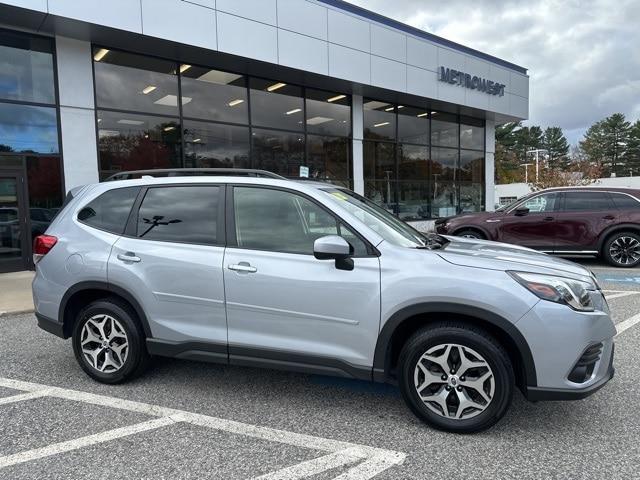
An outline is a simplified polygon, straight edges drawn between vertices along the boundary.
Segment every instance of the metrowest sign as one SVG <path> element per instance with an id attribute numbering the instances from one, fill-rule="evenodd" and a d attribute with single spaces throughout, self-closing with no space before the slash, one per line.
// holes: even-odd
<path id="1" fill-rule="evenodd" d="M 476 90 L 492 95 L 503 96 L 504 94 L 505 85 L 494 81 L 489 80 L 453 69 L 447 68 L 442 65 L 439 69 L 438 80 L 444 82 L 451 84 L 455 84 L 469 89 Z"/>

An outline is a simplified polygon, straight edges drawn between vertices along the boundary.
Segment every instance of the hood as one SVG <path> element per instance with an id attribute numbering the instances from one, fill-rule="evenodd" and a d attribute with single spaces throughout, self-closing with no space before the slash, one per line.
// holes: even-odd
<path id="1" fill-rule="evenodd" d="M 555 275 L 569 277 L 581 280 L 592 278 L 591 271 L 573 262 L 539 252 L 525 247 L 497 242 L 456 237 L 445 236 L 450 242 L 442 249 L 437 251 L 438 255 L 446 261 L 456 265 L 496 270 L 510 270 Z"/>

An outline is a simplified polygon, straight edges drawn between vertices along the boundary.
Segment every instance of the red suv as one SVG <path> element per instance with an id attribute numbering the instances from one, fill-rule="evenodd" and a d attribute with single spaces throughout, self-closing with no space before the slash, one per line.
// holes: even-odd
<path id="1" fill-rule="evenodd" d="M 621 188 L 595 187 L 566 187 L 546 190 L 530 194 L 495 212 L 486 212 L 467 214 L 436 220 L 436 231 L 441 234 L 454 235 L 517 244 L 550 253 L 598 255 L 616 267 L 632 267 L 640 264 L 640 190 Z"/>

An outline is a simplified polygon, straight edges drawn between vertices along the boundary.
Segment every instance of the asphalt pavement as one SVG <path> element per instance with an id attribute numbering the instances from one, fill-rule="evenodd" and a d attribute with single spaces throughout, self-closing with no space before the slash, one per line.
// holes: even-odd
<path id="1" fill-rule="evenodd" d="M 231 479 L 264 478 L 356 479 L 559 478 L 620 479 L 639 478 L 640 465 L 640 385 L 635 364 L 640 350 L 640 327 L 634 317 L 640 313 L 640 269 L 622 270 L 609 268 L 593 259 L 583 263 L 595 272 L 606 294 L 616 323 L 624 329 L 616 339 L 616 377 L 604 388 L 584 401 L 528 403 L 518 392 L 505 418 L 491 430 L 475 435 L 454 435 L 433 430 L 418 421 L 404 405 L 396 387 L 318 376 L 158 358 L 145 376 L 124 385 L 108 386 L 91 381 L 77 365 L 69 343 L 37 329 L 33 314 L 0 317 L 0 479 L 101 478 L 201 478 Z"/>

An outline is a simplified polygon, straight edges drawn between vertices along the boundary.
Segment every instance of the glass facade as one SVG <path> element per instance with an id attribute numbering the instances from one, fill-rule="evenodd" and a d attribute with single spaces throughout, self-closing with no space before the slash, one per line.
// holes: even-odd
<path id="1" fill-rule="evenodd" d="M 309 89 L 275 80 L 264 79 L 208 68 L 95 47 L 93 51 L 97 113 L 100 178 L 105 178 L 117 171 L 162 168 L 179 168 L 212 167 L 265 169 L 288 177 L 306 176 L 347 186 L 351 185 L 350 149 L 351 141 L 351 103 L 350 96 L 336 92 Z"/>
<path id="2" fill-rule="evenodd" d="M 59 139 L 58 114 L 55 83 L 54 54 L 53 39 L 0 29 L 0 272 L 29 268 L 32 241 L 34 237 L 44 232 L 63 202 L 63 183 Z"/>
<path id="3" fill-rule="evenodd" d="M 448 216 L 463 212 L 479 211 L 484 209 L 484 121 L 427 109 L 389 103 L 365 98 L 363 105 L 364 137 L 364 168 L 365 196 L 406 220 L 420 220 Z"/>

